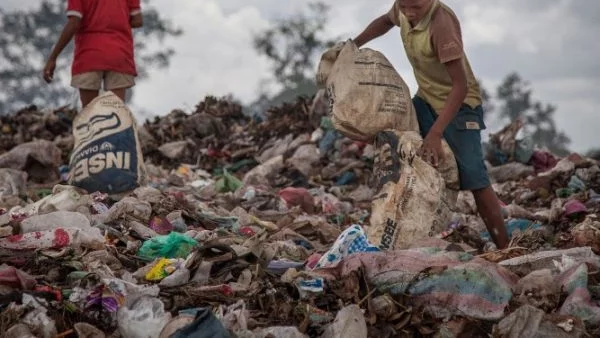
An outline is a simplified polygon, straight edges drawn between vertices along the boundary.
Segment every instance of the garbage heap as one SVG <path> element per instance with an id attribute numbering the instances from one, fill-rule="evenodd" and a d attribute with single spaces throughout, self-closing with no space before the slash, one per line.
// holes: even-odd
<path id="1" fill-rule="evenodd" d="M 382 251 L 366 238 L 373 189 L 369 184 L 375 150 L 372 145 L 343 138 L 326 117 L 326 104 L 318 96 L 271 109 L 264 121 L 245 117 L 239 104 L 208 97 L 190 114 L 177 109 L 166 116 L 146 122 L 140 130 L 149 182 L 122 198 L 83 190 L 65 184 L 66 165 L 72 140 L 67 110 L 40 112 L 34 107 L 2 118 L 0 166 L 0 329 L 3 337 L 490 337 L 582 337 L 599 335 L 600 317 L 600 272 L 599 162 L 573 154 L 561 159 L 543 150 L 527 150 L 507 129 L 489 139 L 490 175 L 501 201 L 512 243 L 506 250 L 494 250 L 471 195 L 461 192 L 453 220 L 445 230 L 401 250 Z"/>

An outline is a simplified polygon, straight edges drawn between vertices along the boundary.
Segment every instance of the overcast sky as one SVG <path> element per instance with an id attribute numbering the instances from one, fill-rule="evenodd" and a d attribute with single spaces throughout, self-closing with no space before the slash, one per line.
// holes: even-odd
<path id="1" fill-rule="evenodd" d="M 466 50 L 476 75 L 489 90 L 493 90 L 508 72 L 517 71 L 533 84 L 534 98 L 558 105 L 556 122 L 573 140 L 571 148 L 577 152 L 600 146 L 596 138 L 600 124 L 600 112 L 596 111 L 600 104 L 600 70 L 599 66 L 600 45 L 597 39 L 600 26 L 600 0 L 445 0 L 446 4 L 453 8 L 461 21 Z M 156 115 L 162 115 L 174 108 L 191 109 L 205 94 L 222 95 L 231 93 L 245 102 L 252 101 L 258 90 L 258 82 L 268 74 L 269 64 L 254 52 L 251 45 L 252 33 L 267 27 L 270 19 L 292 15 L 310 1 L 304 0 L 152 0 L 153 4 L 185 30 L 185 35 L 170 43 L 176 50 L 170 69 L 151 72 L 151 78 L 135 87 L 134 109 L 144 109 Z M 393 0 L 325 0 L 332 8 L 328 29 L 332 36 L 354 37 L 375 17 L 384 13 L 391 7 Z M 412 71 L 408 65 L 397 29 L 366 46 L 383 52 L 392 62 L 414 92 L 416 88 Z M 6 9 L 35 5 L 38 0 L 2 0 L 0 5 Z M 499 127 L 490 120 L 487 125 L 493 130 Z"/>

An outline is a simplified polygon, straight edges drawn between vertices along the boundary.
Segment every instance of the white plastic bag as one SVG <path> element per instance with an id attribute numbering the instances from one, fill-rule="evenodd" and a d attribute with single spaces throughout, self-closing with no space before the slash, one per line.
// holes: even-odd
<path id="1" fill-rule="evenodd" d="M 42 215 L 35 215 L 23 220 L 20 225 L 20 232 L 21 234 L 39 231 L 52 230 L 58 228 L 68 228 L 89 229 L 91 226 L 89 219 L 84 215 L 77 212 L 61 211 L 51 213 Z"/>
<path id="2" fill-rule="evenodd" d="M 158 338 L 162 330 L 171 318 L 170 312 L 165 312 L 163 303 L 157 298 L 144 296 L 136 299 L 126 306 L 121 307 L 118 312 L 118 325 L 119 331 L 123 337 L 134 338 Z"/>

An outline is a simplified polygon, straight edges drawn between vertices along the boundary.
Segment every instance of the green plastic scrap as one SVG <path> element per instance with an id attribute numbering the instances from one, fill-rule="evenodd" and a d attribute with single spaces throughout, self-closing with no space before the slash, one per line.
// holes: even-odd
<path id="1" fill-rule="evenodd" d="M 239 189 L 243 186 L 243 182 L 236 177 L 232 175 L 225 169 L 221 178 L 217 180 L 215 187 L 216 191 L 220 193 L 233 192 L 237 191 Z"/>
<path id="2" fill-rule="evenodd" d="M 186 235 L 172 231 L 169 235 L 155 237 L 146 241 L 138 251 L 138 256 L 149 259 L 162 258 L 186 258 L 192 250 L 198 245 L 197 241 Z"/>
<path id="3" fill-rule="evenodd" d="M 560 198 L 566 198 L 574 194 L 575 192 L 570 188 L 560 188 L 556 190 L 556 196 Z"/>
<path id="4" fill-rule="evenodd" d="M 334 127 L 333 123 L 329 117 L 325 117 L 325 116 L 321 118 L 321 120 L 320 127 L 325 130 L 333 130 L 334 128 Z"/>
<path id="5" fill-rule="evenodd" d="M 40 189 L 36 191 L 36 196 L 40 199 L 41 199 L 47 196 L 52 195 L 52 189 Z"/>

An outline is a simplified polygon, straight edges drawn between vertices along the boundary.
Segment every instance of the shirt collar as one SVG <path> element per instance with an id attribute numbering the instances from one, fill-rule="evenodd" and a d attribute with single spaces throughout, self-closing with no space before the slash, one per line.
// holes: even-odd
<path id="1" fill-rule="evenodd" d="M 418 24 L 411 28 L 411 30 L 416 31 L 424 31 L 429 25 L 431 21 L 432 16 L 435 11 L 440 5 L 440 4 L 439 0 L 433 0 L 431 6 L 431 7 L 427 13 L 421 20 Z"/>

